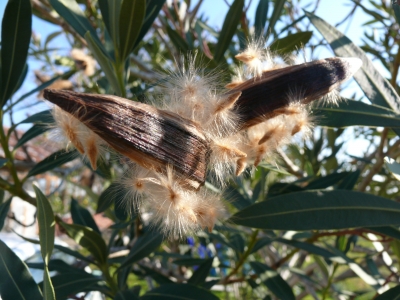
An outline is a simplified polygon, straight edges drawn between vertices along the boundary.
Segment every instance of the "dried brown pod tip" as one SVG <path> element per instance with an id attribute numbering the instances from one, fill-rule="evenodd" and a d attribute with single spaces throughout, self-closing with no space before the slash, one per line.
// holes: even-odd
<path id="1" fill-rule="evenodd" d="M 240 128 L 245 129 L 262 122 L 280 113 L 278 110 L 283 107 L 287 106 L 291 95 L 295 94 L 299 98 L 295 100 L 305 104 L 309 103 L 322 97 L 337 88 L 340 84 L 348 79 L 358 70 L 362 63 L 361 59 L 355 58 L 343 58 L 336 57 L 330 58 L 263 72 L 261 76 L 246 81 L 234 88 L 233 91 L 242 91 L 241 95 L 235 103 L 235 112 L 238 114 L 241 121 Z"/>
<path id="2" fill-rule="evenodd" d="M 105 141 L 114 149 L 145 168 L 161 172 L 170 164 L 182 180 L 182 184 L 196 190 L 205 182 L 206 172 L 209 156 L 210 146 L 203 133 L 196 124 L 173 113 L 155 108 L 145 104 L 132 101 L 116 96 L 78 93 L 76 92 L 47 89 L 43 91 L 45 98 L 76 118 Z"/>

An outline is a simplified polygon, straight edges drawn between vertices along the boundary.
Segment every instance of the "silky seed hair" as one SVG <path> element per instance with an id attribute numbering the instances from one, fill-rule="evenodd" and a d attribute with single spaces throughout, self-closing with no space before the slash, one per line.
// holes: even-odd
<path id="1" fill-rule="evenodd" d="M 101 145 L 105 144 L 130 159 L 129 170 L 118 183 L 127 209 L 136 209 L 150 216 L 150 223 L 159 228 L 166 236 L 181 237 L 203 230 L 212 231 L 216 223 L 227 214 L 220 196 L 212 193 L 203 186 L 207 175 L 217 187 L 224 188 L 230 176 L 239 176 L 248 168 L 254 168 L 267 158 L 273 163 L 277 149 L 288 144 L 294 135 L 303 133 L 303 137 L 308 137 L 312 129 L 313 120 L 309 114 L 308 103 L 330 92 L 353 73 L 361 65 L 357 59 L 328 59 L 285 68 L 277 63 L 273 56 L 260 41 L 251 41 L 246 49 L 235 57 L 244 64 L 236 69 L 236 74 L 224 90 L 216 73 L 208 74 L 202 69 L 196 67 L 195 58 L 181 64 L 182 69 L 161 86 L 162 101 L 155 101 L 154 107 L 113 96 L 91 95 L 45 90 L 45 97 L 63 109 L 55 107 L 53 113 L 57 125 L 62 131 L 66 139 L 88 158 L 95 168 Z M 297 80 L 310 84 L 303 75 L 303 71 L 311 77 L 315 68 L 327 76 L 320 81 L 321 86 L 296 86 Z M 89 117 L 80 109 L 87 109 Z M 290 72 L 295 72 L 293 79 Z M 278 93 L 274 86 L 279 86 Z"/>

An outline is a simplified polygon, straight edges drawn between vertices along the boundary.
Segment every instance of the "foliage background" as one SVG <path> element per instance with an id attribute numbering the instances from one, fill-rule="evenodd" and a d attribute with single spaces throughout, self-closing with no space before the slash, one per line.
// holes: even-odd
<path id="1" fill-rule="evenodd" d="M 392 299 L 400 293 L 398 269 L 400 250 L 400 206 L 398 202 L 400 167 L 396 162 L 400 154 L 398 76 L 400 63 L 399 32 L 400 7 L 387 1 L 348 1 L 355 9 L 343 19 L 350 19 L 355 10 L 362 10 L 369 18 L 361 45 L 357 46 L 335 28 L 314 14 L 318 1 L 309 5 L 294 1 L 258 1 L 255 16 L 249 15 L 246 9 L 249 3 L 242 0 L 231 1 L 221 29 L 210 27 L 205 16 L 197 14 L 202 2 L 174 1 L 167 5 L 161 0 L 110 1 L 40 0 L 8 0 L 2 23 L 0 103 L 2 103 L 0 140 L 3 152 L 0 185 L 1 190 L 0 229 L 8 219 L 19 219 L 8 212 L 11 204 L 18 197 L 36 207 L 40 241 L 24 238 L 40 245 L 42 263 L 22 262 L 4 242 L 0 241 L 0 294 L 3 299 L 77 299 L 94 296 L 88 292 L 97 291 L 107 299 L 214 299 L 218 298 L 273 299 Z M 47 109 L 20 122 L 13 121 L 19 108 L 36 107 L 39 102 L 28 97 L 51 85 L 85 92 L 114 94 L 142 102 L 154 92 L 154 86 L 169 76 L 161 70 L 174 70 L 177 57 L 182 53 L 197 51 L 206 70 L 226 70 L 226 81 L 237 62 L 234 57 L 252 34 L 266 36 L 266 46 L 288 61 L 294 56 L 317 57 L 319 49 L 332 49 L 335 55 L 362 58 L 364 67 L 354 77 L 364 94 L 358 94 L 335 106 L 314 106 L 313 112 L 322 127 L 317 127 L 311 140 L 294 144 L 279 152 L 280 159 L 275 166 L 264 164 L 243 178 L 231 179 L 229 187 L 220 194 L 228 203 L 233 222 L 220 223 L 213 231 L 182 240 L 164 240 L 162 235 L 148 228 L 136 214 L 129 216 L 110 187 L 124 169 L 112 156 L 95 173 L 72 152 L 60 150 L 37 162 L 28 154 L 35 137 L 46 139 L 52 119 Z M 31 14 L 59 26 L 59 30 L 44 40 L 31 32 Z M 41 66 L 37 73 L 39 85 L 27 94 L 18 90 L 28 74 L 27 57 Z M 362 139 L 368 143 L 359 156 L 347 155 L 342 148 L 348 137 Z M 55 225 L 76 242 L 70 247 L 54 245 Z M 88 72 L 92 62 L 88 57 L 74 60 L 69 53 L 72 48 L 82 49 L 95 58 L 97 64 L 93 73 Z M 95 212 L 105 214 L 114 224 L 102 233 L 93 218 Z M 68 42 L 68 54 L 48 46 L 55 36 L 64 36 Z M 43 281 L 36 285 L 26 267 L 43 269 Z M 55 176 L 55 186 L 47 188 L 41 176 L 47 172 Z M 72 264 L 55 258 L 57 251 L 75 258 Z M 15 131 L 24 124 L 34 124 L 25 133 Z M 28 152 L 25 160 L 18 160 L 18 151 Z M 62 216 L 71 214 L 72 225 L 63 221 Z M 368 57 L 380 62 L 379 73 Z"/>

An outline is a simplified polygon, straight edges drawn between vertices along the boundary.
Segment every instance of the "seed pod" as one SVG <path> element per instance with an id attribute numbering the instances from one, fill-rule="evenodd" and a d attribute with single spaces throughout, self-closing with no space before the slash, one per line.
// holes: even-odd
<path id="1" fill-rule="evenodd" d="M 47 89 L 43 92 L 45 98 L 76 118 L 99 136 L 118 152 L 142 166 L 159 172 L 165 170 L 166 166 L 171 165 L 182 180 L 182 184 L 196 190 L 205 182 L 206 170 L 209 158 L 210 146 L 200 128 L 196 124 L 173 113 L 155 108 L 145 104 L 128 100 L 117 96 L 79 93 L 75 92 Z"/>
<path id="2" fill-rule="evenodd" d="M 306 104 L 318 99 L 322 97 L 335 89 L 344 81 L 350 78 L 361 65 L 361 60 L 357 58 L 343 58 L 335 57 L 287 67 L 266 71 L 259 77 L 248 80 L 233 89 L 232 91 L 242 91 L 241 95 L 235 103 L 235 111 L 241 120 L 240 129 L 245 129 L 255 125 L 280 113 L 277 110 L 288 105 L 289 94 L 298 93 L 301 97 L 300 102 Z"/>

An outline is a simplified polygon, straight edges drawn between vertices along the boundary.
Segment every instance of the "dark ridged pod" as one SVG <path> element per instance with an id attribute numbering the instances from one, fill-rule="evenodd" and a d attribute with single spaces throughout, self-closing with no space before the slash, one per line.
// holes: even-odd
<path id="1" fill-rule="evenodd" d="M 269 118 L 275 116 L 274 111 L 279 109 L 288 105 L 292 95 L 296 95 L 297 99 L 305 104 L 309 103 L 322 97 L 330 92 L 339 86 L 339 84 L 351 77 L 361 64 L 361 60 L 356 58 L 343 58 L 335 57 L 287 67 L 264 72 L 261 77 L 251 79 L 234 88 L 233 91 L 241 91 L 242 93 L 238 100 L 236 101 L 234 110 L 238 114 L 241 121 L 241 129 L 245 129 L 264 121 Z"/>
<path id="2" fill-rule="evenodd" d="M 132 101 L 116 96 L 93 94 L 87 94 L 68 91 L 45 89 L 44 97 L 82 122 L 117 151 L 142 166 L 146 168 L 158 171 L 164 171 L 167 165 L 171 165 L 180 176 L 183 184 L 195 189 L 199 188 L 205 181 L 210 148 L 209 144 L 201 130 L 192 122 L 168 111 L 160 110 L 148 105 Z"/>

